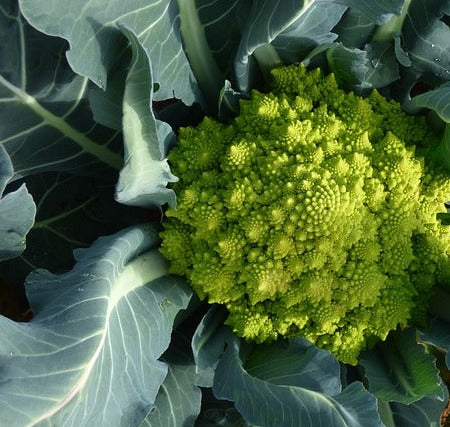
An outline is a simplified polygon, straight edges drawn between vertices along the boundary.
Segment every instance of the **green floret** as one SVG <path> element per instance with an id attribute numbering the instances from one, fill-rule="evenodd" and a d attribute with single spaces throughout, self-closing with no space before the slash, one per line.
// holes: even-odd
<path id="1" fill-rule="evenodd" d="M 178 146 L 168 155 L 173 171 L 181 180 L 173 186 L 179 198 L 177 209 L 168 209 L 161 251 L 170 262 L 172 272 L 186 276 L 200 297 L 226 306 L 230 313 L 227 322 L 239 336 L 258 343 L 283 337 L 304 336 L 320 347 L 332 351 L 340 361 L 356 364 L 359 353 L 394 329 L 422 321 L 433 286 L 449 280 L 450 230 L 436 222 L 436 214 L 450 194 L 450 179 L 446 174 L 429 170 L 423 159 L 416 157 L 414 145 L 424 141 L 432 143 L 436 138 L 427 127 L 423 119 L 406 115 L 398 104 L 385 99 L 375 91 L 367 99 L 339 90 L 333 75 L 323 76 L 320 70 L 307 71 L 302 65 L 274 69 L 272 91 L 267 95 L 253 90 L 251 99 L 241 101 L 241 114 L 227 126 L 207 117 L 199 126 L 180 130 Z"/>

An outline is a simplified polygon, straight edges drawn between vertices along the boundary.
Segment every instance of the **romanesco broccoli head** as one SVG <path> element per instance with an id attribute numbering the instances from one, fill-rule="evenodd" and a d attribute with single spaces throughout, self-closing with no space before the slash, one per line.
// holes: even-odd
<path id="1" fill-rule="evenodd" d="M 173 170 L 180 180 L 174 187 L 178 195 L 178 208 L 168 209 L 161 252 L 171 263 L 171 272 L 187 276 L 198 295 L 212 303 L 224 304 L 230 313 L 227 322 L 239 336 L 258 342 L 302 335 L 317 345 L 334 353 L 340 361 L 355 364 L 360 351 L 369 344 L 385 338 L 390 331 L 422 317 L 433 285 L 448 278 L 448 256 L 450 248 L 450 231 L 436 221 L 436 214 L 450 193 L 450 180 L 446 175 L 428 170 L 421 158 L 415 156 L 415 143 L 432 143 L 434 137 L 422 118 L 405 115 L 397 103 L 388 101 L 375 91 L 365 99 L 339 89 L 333 75 L 324 76 L 320 70 L 308 71 L 300 65 L 273 69 L 273 87 L 270 93 L 252 92 L 251 99 L 241 101 L 240 115 L 227 125 L 206 117 L 197 127 L 180 129 L 179 144 L 169 155 Z"/>

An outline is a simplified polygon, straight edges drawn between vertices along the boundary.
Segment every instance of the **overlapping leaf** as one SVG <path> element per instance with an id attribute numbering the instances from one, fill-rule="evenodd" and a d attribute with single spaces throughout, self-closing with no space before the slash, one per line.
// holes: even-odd
<path id="1" fill-rule="evenodd" d="M 216 397 L 234 401 L 237 409 L 250 424 L 261 425 L 288 426 L 297 425 L 313 427 L 317 425 L 336 426 L 382 426 L 377 413 L 376 399 L 364 389 L 360 382 L 353 383 L 341 392 L 339 364 L 330 354 L 314 347 L 305 340 L 292 340 L 289 348 L 280 343 L 272 345 L 270 351 L 271 358 L 257 356 L 259 348 L 255 348 L 253 357 L 258 361 L 247 368 L 241 358 L 239 341 L 235 338 L 229 344 L 216 369 L 213 390 Z"/>
<path id="2" fill-rule="evenodd" d="M 331 2 L 319 1 L 317 2 L 311 2 L 302 14 L 274 39 L 272 43 L 283 62 L 284 63 L 293 63 L 298 62 L 310 51 L 315 47 L 333 42 L 337 38 L 337 34 L 332 29 L 339 21 L 345 11 L 345 7 Z"/>
<path id="3" fill-rule="evenodd" d="M 448 398 L 448 391 L 445 385 L 441 383 L 440 394 L 427 396 L 420 400 L 408 405 L 394 402 L 389 403 L 379 402 L 379 409 L 382 419 L 386 426 L 391 427 L 439 427 L 441 424 L 439 420 Z"/>
<path id="4" fill-rule="evenodd" d="M 116 60 L 120 57 L 125 45 L 122 34 L 117 28 L 119 22 L 125 27 L 133 31 L 152 63 L 153 80 L 159 84 L 159 90 L 155 95 L 155 99 L 162 100 L 175 96 L 189 105 L 200 97 L 196 83 L 181 43 L 178 22 L 178 8 L 176 0 L 165 0 L 143 3 L 139 0 L 123 1 L 98 0 L 88 3 L 83 0 L 21 0 L 20 5 L 22 12 L 28 21 L 45 33 L 61 37 L 69 41 L 71 48 L 67 55 L 68 61 L 75 72 L 90 79 L 102 88 L 106 88 L 108 75 Z"/>
<path id="5" fill-rule="evenodd" d="M 337 44 L 331 47 L 327 52 L 327 58 L 330 66 L 341 86 L 348 89 L 355 89 L 360 90 L 384 87 L 399 79 L 399 74 L 398 65 L 395 58 L 393 46 L 388 43 L 371 43 L 366 45 L 364 49 L 354 48 L 349 48 L 341 44 Z"/>
<path id="6" fill-rule="evenodd" d="M 24 185 L 17 190 L 8 194 L 4 195 L 5 187 L 13 175 L 13 168 L 9 157 L 4 148 L 0 144 L 0 262 L 20 255 L 25 248 L 25 239 L 34 222 L 36 208 L 33 200 Z"/>
<path id="7" fill-rule="evenodd" d="M 238 87 L 241 91 L 247 91 L 252 85 L 251 76 L 255 73 L 251 68 L 251 55 L 256 53 L 259 62 L 265 69 L 282 64 L 274 46 L 282 47 L 286 52 L 282 55 L 292 57 L 294 50 L 298 60 L 301 54 L 325 40 L 330 41 L 338 36 L 330 34 L 331 28 L 336 24 L 346 9 L 346 6 L 332 5 L 323 1 L 290 0 L 292 1 L 260 2 L 253 2 L 253 7 L 249 13 L 239 48 L 236 55 L 235 70 Z M 276 40 L 278 36 L 283 36 L 278 46 Z"/>
<path id="8" fill-rule="evenodd" d="M 349 9 L 344 15 L 337 25 L 333 30 L 339 35 L 337 41 L 342 43 L 349 48 L 361 48 L 366 44 L 376 25 L 371 19 L 364 15 L 359 10 Z"/>
<path id="9" fill-rule="evenodd" d="M 171 174 L 165 157 L 168 147 L 173 144 L 175 136 L 167 123 L 155 119 L 151 106 L 153 93 L 148 83 L 152 81 L 149 58 L 134 34 L 129 28 L 121 27 L 123 32 L 128 36 L 133 52 L 133 58 L 127 78 L 123 100 L 123 125 L 125 156 L 125 162 L 117 184 L 116 195 L 117 200 L 122 203 L 140 206 L 160 206 L 167 202 L 173 207 L 175 203 L 175 193 L 170 189 L 166 188 L 168 183 L 176 181 L 175 177 Z"/>
<path id="10" fill-rule="evenodd" d="M 405 109 L 413 113 L 418 111 L 423 108 L 426 108 L 435 111 L 438 116 L 446 123 L 450 123 L 450 82 L 443 84 L 435 89 L 416 96 L 404 104 Z"/>
<path id="11" fill-rule="evenodd" d="M 211 387 L 213 383 L 215 369 L 224 350 L 226 342 L 230 339 L 231 331 L 222 324 L 226 316 L 223 309 L 218 306 L 214 306 L 205 315 L 197 327 L 192 339 L 192 349 L 196 368 L 198 385 L 205 387 Z"/>
<path id="12" fill-rule="evenodd" d="M 421 331 L 420 338 L 425 342 L 431 344 L 447 353 L 445 360 L 448 368 L 450 369 L 450 316 L 448 308 L 450 305 L 450 293 L 448 289 L 439 289 L 436 293 L 432 300 L 431 308 L 432 318 L 429 327 Z"/>
<path id="13" fill-rule="evenodd" d="M 356 10 L 361 14 L 370 19 L 373 23 L 380 24 L 386 23 L 388 21 L 395 15 L 400 15 L 403 6 L 406 2 L 406 0 L 336 0 L 337 3 L 343 4 L 351 8 Z"/>
<path id="14" fill-rule="evenodd" d="M 156 234 L 147 227 L 136 227 L 98 240 L 91 248 L 76 252 L 77 264 L 71 272 L 57 276 L 41 269 L 32 274 L 27 282 L 27 292 L 35 317 L 29 324 L 18 324 L 0 316 L 0 411 L 4 425 L 15 426 L 42 423 L 67 426 L 78 425 L 136 425 L 144 418 L 154 401 L 167 372 L 167 365 L 157 360 L 169 344 L 173 320 L 179 310 L 186 307 L 191 293 L 180 280 L 167 275 L 165 263 L 157 252 L 151 250 L 157 243 Z"/>
<path id="15" fill-rule="evenodd" d="M 170 364 L 168 367 L 168 373 L 160 389 L 154 405 L 145 419 L 140 425 L 140 427 L 158 427 L 162 426 L 167 427 L 176 427 L 181 426 L 186 427 L 193 426 L 199 412 L 201 403 L 201 391 L 196 385 L 196 377 L 195 366 L 192 364 Z"/>
<path id="16" fill-rule="evenodd" d="M 95 124 L 85 98 L 88 85 L 88 79 L 74 74 L 64 59 L 64 52 L 66 45 L 62 40 L 45 36 L 34 29 L 25 22 L 19 12 L 15 1 L 5 0 L 0 9 L 0 38 L 2 42 L 0 48 L 0 115 L 2 119 L 2 125 L 0 129 L 0 143 L 9 152 L 14 168 L 15 178 L 46 171 L 69 171 L 73 173 L 89 173 L 104 177 L 108 175 L 113 176 L 122 164 L 122 157 L 116 152 L 120 149 L 117 133 Z"/>
<path id="17" fill-rule="evenodd" d="M 202 410 L 196 421 L 196 427 L 215 427 L 219 426 L 226 427 L 251 427 L 252 425 L 246 422 L 241 415 L 236 409 L 233 402 L 228 400 L 220 400 L 216 398 L 210 388 L 202 388 Z"/>
<path id="18" fill-rule="evenodd" d="M 405 20 L 401 30 L 402 34 L 402 43 L 405 50 L 408 54 L 411 61 L 411 72 L 415 73 L 418 77 L 423 76 L 430 82 L 440 82 L 450 80 L 450 43 L 448 42 L 450 35 L 450 27 L 441 19 L 444 14 L 450 14 L 450 2 L 447 0 L 412 0 L 408 6 Z"/>
<path id="19" fill-rule="evenodd" d="M 446 123 L 442 133 L 439 145 L 432 154 L 435 160 L 442 165 L 448 170 L 450 170 L 450 81 L 441 85 L 435 89 L 424 93 L 413 98 L 404 103 L 405 109 L 410 112 L 416 112 L 425 109 L 433 110 L 441 120 Z"/>
<path id="20" fill-rule="evenodd" d="M 434 357 L 425 353 L 424 347 L 416 342 L 416 332 L 413 328 L 407 331 L 391 333 L 387 341 L 379 343 L 376 348 L 364 353 L 359 360 L 364 369 L 369 385 L 369 390 L 384 402 L 396 402 L 406 404 L 416 402 L 428 396 L 439 395 L 441 391 L 441 381 L 439 377 L 439 372 L 434 363 Z"/>
<path id="21" fill-rule="evenodd" d="M 446 363 L 449 370 L 450 368 L 450 322 L 438 319 L 432 319 L 430 326 L 421 334 L 421 339 L 425 342 L 429 343 L 441 349 L 446 352 Z"/>

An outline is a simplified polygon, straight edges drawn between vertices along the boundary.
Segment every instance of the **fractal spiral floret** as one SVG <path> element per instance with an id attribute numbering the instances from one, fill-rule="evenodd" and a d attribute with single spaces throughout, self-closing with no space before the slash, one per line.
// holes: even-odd
<path id="1" fill-rule="evenodd" d="M 170 262 L 171 272 L 186 276 L 198 295 L 212 303 L 224 304 L 230 313 L 227 322 L 237 335 L 256 342 L 270 341 L 281 337 L 303 336 L 322 348 L 329 350 L 341 361 L 355 364 L 361 350 L 387 335 L 392 330 L 423 318 L 433 285 L 449 278 L 448 263 L 450 232 L 435 219 L 450 194 L 450 179 L 442 172 L 429 169 L 426 162 L 415 153 L 415 146 L 429 146 L 436 137 L 428 128 L 423 117 L 407 116 L 396 102 L 388 101 L 375 91 L 363 98 L 339 89 L 333 75 L 324 76 L 320 70 L 308 71 L 301 65 L 273 69 L 272 91 L 268 93 L 252 92 L 250 99 L 241 101 L 240 115 L 227 125 L 206 117 L 197 127 L 180 129 L 178 145 L 169 154 L 172 170 L 180 178 L 174 187 L 178 197 L 177 209 L 169 209 L 162 234 L 162 253 Z"/>

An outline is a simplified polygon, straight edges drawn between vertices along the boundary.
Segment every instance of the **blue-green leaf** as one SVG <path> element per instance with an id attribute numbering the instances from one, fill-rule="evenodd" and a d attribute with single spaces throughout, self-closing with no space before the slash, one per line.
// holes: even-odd
<path id="1" fill-rule="evenodd" d="M 338 5 L 333 2 L 323 1 L 317 1 L 312 3 L 306 12 L 293 22 L 273 40 L 272 44 L 276 49 L 278 54 L 284 63 L 292 63 L 299 62 L 309 52 L 315 47 L 333 42 L 338 36 L 333 29 L 340 19 L 345 11 L 345 7 Z"/>
<path id="2" fill-rule="evenodd" d="M 425 108 L 435 111 L 438 116 L 446 123 L 450 123 L 450 82 L 448 82 L 435 89 L 416 96 L 404 103 L 403 107 L 409 112 L 413 113 Z"/>
<path id="3" fill-rule="evenodd" d="M 118 23 L 132 31 L 136 35 L 146 54 L 151 59 L 153 79 L 159 84 L 159 90 L 155 93 L 154 100 L 163 100 L 175 96 L 190 105 L 201 97 L 181 42 L 179 27 L 178 5 L 176 0 L 165 0 L 143 3 L 139 0 L 130 0 L 125 2 L 118 0 L 97 0 L 87 3 L 83 0 L 20 0 L 20 6 L 23 14 L 30 23 L 44 33 L 60 37 L 70 42 L 71 49 L 67 53 L 67 59 L 75 72 L 90 79 L 103 89 L 107 87 L 107 76 L 121 55 L 126 44 L 118 27 Z"/>
<path id="4" fill-rule="evenodd" d="M 160 206 L 168 202 L 173 208 L 175 204 L 175 193 L 170 189 L 166 188 L 168 183 L 176 181 L 176 179 L 171 173 L 165 157 L 167 149 L 174 141 L 175 136 L 167 123 L 155 119 L 151 106 L 153 94 L 152 84 L 151 64 L 146 52 L 142 47 L 133 31 L 119 23 L 122 30 L 128 37 L 133 51 L 133 58 L 127 78 L 123 100 L 123 126 L 125 157 L 124 167 L 121 171 L 116 191 L 116 200 L 122 203 L 138 206 Z"/>
<path id="5" fill-rule="evenodd" d="M 425 342 L 433 345 L 441 349 L 446 352 L 446 363 L 448 368 L 450 369 L 450 313 L 449 309 L 450 305 L 450 289 L 439 289 L 434 296 L 431 303 L 431 310 L 430 310 L 432 317 L 429 327 L 422 330 L 420 336 L 421 340 Z"/>
<path id="6" fill-rule="evenodd" d="M 201 401 L 201 392 L 196 383 L 196 377 L 195 366 L 192 364 L 185 364 L 181 365 L 173 364 L 169 364 L 168 369 L 168 373 L 160 389 L 154 405 L 145 419 L 140 425 L 140 427 L 176 427 L 180 426 L 187 427 L 193 426 L 196 418 L 200 411 Z"/>
<path id="7" fill-rule="evenodd" d="M 18 10 L 17 2 L 12 0 L 4 0 L 0 9 L 0 38 L 2 42 L 0 48 L 0 115 L 2 119 L 0 130 L 0 142 L 10 155 L 14 168 L 14 179 L 46 171 L 66 171 L 71 173 L 94 174 L 103 178 L 113 179 L 122 164 L 122 157 L 119 153 L 120 147 L 117 133 L 96 124 L 88 107 L 86 95 L 89 86 L 88 79 L 74 74 L 64 59 L 64 52 L 67 46 L 64 41 L 41 34 L 25 22 Z M 59 14 L 59 7 L 54 10 Z"/>
<path id="8" fill-rule="evenodd" d="M 288 342 L 281 342 L 270 344 L 263 344 L 256 347 L 245 360 L 245 369 L 249 375 L 269 383 L 282 386 L 300 387 L 331 395 L 335 395 L 341 392 L 340 369 L 339 363 L 328 352 L 320 350 L 305 339 L 292 339 Z"/>
<path id="9" fill-rule="evenodd" d="M 360 358 L 360 363 L 364 368 L 369 385 L 369 391 L 385 402 L 396 402 L 406 404 L 416 402 L 428 396 L 438 394 L 440 390 L 440 381 L 439 372 L 435 365 L 435 360 L 433 356 L 426 354 L 423 346 L 417 343 L 415 329 L 410 329 L 406 331 L 398 331 L 390 334 L 386 342 L 381 342 L 373 349 L 362 354 Z"/>
<path id="10" fill-rule="evenodd" d="M 411 69 L 418 77 L 422 76 L 429 82 L 435 84 L 450 80 L 450 27 L 441 19 L 445 13 L 448 13 L 450 6 L 449 0 L 412 0 L 408 5 L 406 16 L 401 31 L 402 46 L 408 54 L 412 64 Z"/>
<path id="11" fill-rule="evenodd" d="M 195 331 L 191 343 L 196 369 L 198 376 L 197 380 L 199 385 L 203 387 L 212 387 L 213 383 L 215 369 L 224 350 L 226 343 L 230 338 L 231 332 L 223 323 L 226 317 L 226 313 L 218 306 L 213 306 L 206 314 L 201 321 Z"/>
<path id="12" fill-rule="evenodd" d="M 365 45 L 364 49 L 354 48 L 348 48 L 341 44 L 336 44 L 327 51 L 327 56 L 328 62 L 338 81 L 344 88 L 351 89 L 360 90 L 384 87 L 399 79 L 399 73 L 393 46 L 385 42 L 376 42 Z"/>
<path id="13" fill-rule="evenodd" d="M 191 293 L 180 279 L 167 275 L 166 265 L 159 253 L 151 249 L 158 243 L 157 234 L 148 227 L 135 227 L 96 241 L 91 248 L 74 252 L 77 263 L 72 271 L 59 275 L 54 275 L 44 270 L 36 270 L 27 280 L 26 289 L 34 317 L 29 324 L 20 324 L 0 316 L 0 410 L 3 424 L 10 426 L 20 426 L 39 423 L 51 425 L 139 425 L 153 404 L 159 389 L 167 374 L 167 366 L 158 360 L 169 344 L 174 318 L 179 311 L 187 306 Z"/>
<path id="14" fill-rule="evenodd" d="M 441 383 L 440 388 L 440 393 L 427 396 L 420 400 L 408 405 L 394 402 L 388 403 L 379 400 L 379 410 L 382 420 L 386 427 L 440 427 L 440 417 L 446 405 L 448 397 L 448 391 L 445 385 Z"/>
<path id="15" fill-rule="evenodd" d="M 13 175 L 13 168 L 9 157 L 5 149 L 0 144 L 0 261 L 16 257 L 22 253 L 26 246 L 25 239 L 34 222 L 36 207 L 32 198 L 23 184 L 18 190 L 3 195 L 6 186 Z"/>
<path id="16" fill-rule="evenodd" d="M 348 48 L 340 44 L 336 44 L 326 51 L 326 54 L 329 65 L 336 78 L 341 86 L 347 88 L 356 87 L 360 89 L 365 89 L 370 88 L 370 83 L 365 81 L 365 76 L 369 70 L 369 60 L 367 55 L 367 51 L 356 48 Z"/>
<path id="17" fill-rule="evenodd" d="M 219 426 L 224 427 L 251 427 L 251 425 L 245 421 L 241 415 L 236 409 L 232 401 L 226 400 L 220 400 L 216 398 L 210 388 L 202 388 L 202 409 L 196 421 L 196 427 L 215 427 Z"/>
<path id="18" fill-rule="evenodd" d="M 222 84 L 223 78 L 223 72 L 218 65 L 213 50 L 214 41 L 218 36 L 219 40 L 218 50 L 222 50 L 222 37 L 228 42 L 228 31 L 235 26 L 235 21 L 232 12 L 236 3 L 231 5 L 226 1 L 217 1 L 213 2 L 212 7 L 209 1 L 181 0 L 177 0 L 179 11 L 180 28 L 184 49 L 188 57 L 194 74 L 204 97 L 207 109 L 212 114 L 217 114 L 217 101 Z M 214 36 L 207 39 L 206 28 L 210 28 L 209 34 Z M 214 30 L 218 30 L 217 34 Z"/>
<path id="19" fill-rule="evenodd" d="M 334 40 L 338 36 L 330 32 L 331 28 L 336 25 L 347 7 L 323 1 L 300 0 L 282 1 L 274 1 L 252 2 L 252 8 L 247 15 L 240 45 L 236 54 L 235 71 L 239 91 L 245 92 L 253 86 L 252 77 L 255 73 L 252 69 L 252 62 L 255 57 L 263 73 L 282 63 L 280 57 L 289 58 L 289 61 L 297 61 L 316 45 Z"/>
<path id="20" fill-rule="evenodd" d="M 232 87 L 231 83 L 227 80 L 226 80 L 222 89 L 220 92 L 219 99 L 218 115 L 221 120 L 225 121 L 231 117 L 238 116 L 240 109 L 239 103 L 240 99 L 245 98 L 245 95 L 241 92 L 235 91 Z"/>
<path id="21" fill-rule="evenodd" d="M 353 383 L 340 393 L 340 374 L 339 365 L 331 354 L 314 348 L 304 340 L 293 340 L 291 346 L 285 347 L 281 343 L 273 344 L 270 358 L 258 359 L 258 363 L 246 368 L 240 354 L 240 342 L 235 338 L 229 344 L 216 369 L 213 390 L 217 398 L 230 400 L 235 402 L 236 407 L 248 423 L 257 425 L 314 427 L 318 425 L 356 427 L 363 425 L 369 427 L 382 425 L 377 413 L 376 398 L 366 391 L 360 382 Z M 256 346 L 250 353 L 245 359 L 259 352 Z M 280 366 L 284 366 L 286 375 L 282 375 Z M 298 357 L 291 357 L 295 348 Z M 333 395 L 327 394 L 331 390 Z"/>
<path id="22" fill-rule="evenodd" d="M 233 66 L 233 60 L 240 42 L 242 28 L 244 27 L 248 16 L 248 8 L 251 6 L 249 0 L 195 0 L 198 14 L 207 41 L 217 65 L 221 71 L 222 78 L 228 70 Z"/>
<path id="23" fill-rule="evenodd" d="M 348 9 L 333 31 L 338 35 L 337 41 L 349 48 L 363 48 L 375 28 L 375 23 L 369 18 L 361 13 L 360 10 Z"/>
<path id="24" fill-rule="evenodd" d="M 153 426 L 176 427 L 181 426 L 186 427 L 193 426 L 196 419 L 200 412 L 202 404 L 202 393 L 197 384 L 197 375 L 190 345 L 190 338 L 186 332 L 186 319 L 192 312 L 193 307 L 197 307 L 198 301 L 194 296 L 191 300 L 187 309 L 179 313 L 174 323 L 174 328 L 170 345 L 162 357 L 161 360 L 168 364 L 168 374 L 165 379 L 159 390 L 158 395 L 145 420 L 141 423 L 140 427 L 146 427 Z"/>
<path id="25" fill-rule="evenodd" d="M 443 320 L 437 319 L 435 318 L 431 320 L 429 327 L 422 332 L 420 336 L 421 340 L 434 346 L 437 347 L 446 352 L 446 363 L 449 370 L 450 368 L 450 323 Z"/>
<path id="26" fill-rule="evenodd" d="M 400 15 L 404 4 L 406 3 L 406 0 L 336 0 L 336 2 L 347 6 L 358 11 L 361 14 L 368 18 L 373 22 L 377 24 L 382 24 L 388 21 L 395 15 Z"/>
<path id="27" fill-rule="evenodd" d="M 401 44 L 401 39 L 399 34 L 398 33 L 393 36 L 394 40 L 394 45 L 395 55 L 399 63 L 405 67 L 410 67 L 412 64 L 411 60 L 408 53 L 404 50 Z"/>
<path id="28" fill-rule="evenodd" d="M 129 69 L 130 57 L 132 53 L 131 49 L 127 49 L 112 72 L 108 76 L 108 84 L 105 91 L 94 84 L 89 85 L 87 94 L 94 119 L 97 123 L 120 131 L 122 128 L 122 114 L 123 98 L 125 87 L 125 83 Z"/>

